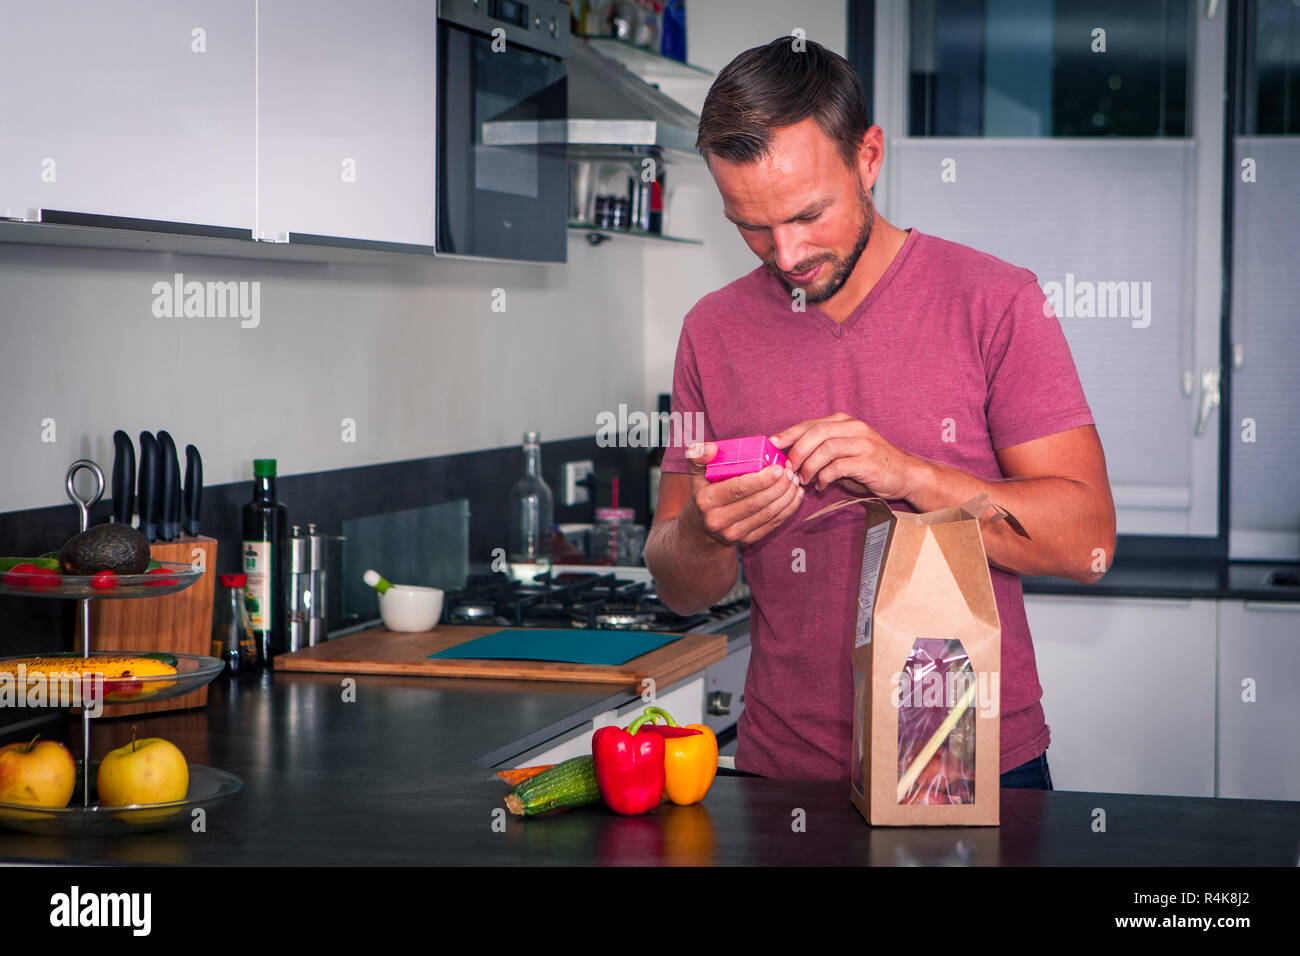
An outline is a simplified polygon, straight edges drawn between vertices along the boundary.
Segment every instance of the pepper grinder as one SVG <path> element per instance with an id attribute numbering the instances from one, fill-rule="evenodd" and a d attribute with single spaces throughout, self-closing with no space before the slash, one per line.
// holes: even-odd
<path id="1" fill-rule="evenodd" d="M 313 604 L 312 581 L 310 562 L 310 540 L 303 535 L 301 526 L 291 526 L 291 535 L 288 548 L 288 652 L 295 652 L 308 646 L 309 624 Z"/>
<path id="2" fill-rule="evenodd" d="M 310 582 L 307 627 L 308 646 L 314 646 L 328 637 L 327 605 L 328 596 L 327 583 L 327 566 L 328 560 L 327 541 L 338 536 L 319 534 L 316 524 L 310 523 L 307 528 L 308 534 L 308 558 Z"/>

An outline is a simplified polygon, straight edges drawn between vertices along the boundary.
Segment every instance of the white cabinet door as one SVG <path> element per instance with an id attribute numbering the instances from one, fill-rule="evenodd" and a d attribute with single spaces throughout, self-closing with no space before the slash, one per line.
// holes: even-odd
<path id="1" fill-rule="evenodd" d="M 1218 749 L 1219 769 L 1218 797 L 1300 801 L 1300 737 L 1296 732 L 1300 711 L 1296 690 L 1300 683 L 1300 603 L 1222 601 L 1219 607 Z"/>
<path id="2" fill-rule="evenodd" d="M 1214 796 L 1216 602 L 1212 600 L 1161 600 L 1027 595 L 1025 601 L 1043 689 L 1043 705 L 1052 740 L 1048 753 L 1054 787 L 1064 790 L 1203 796 Z"/>
<path id="3" fill-rule="evenodd" d="M 31 219 L 44 209 L 252 229 L 254 216 L 255 111 L 254 0 L 133 0 L 127 3 L 106 3 L 101 0 L 42 0 L 38 3 L 5 2 L 0 8 L 0 34 L 5 42 L 0 74 L 0 217 Z"/>
<path id="4" fill-rule="evenodd" d="M 387 0 L 380 4 L 358 4 L 349 0 L 260 0 L 258 11 L 258 238 L 283 240 L 287 234 L 298 233 L 433 246 L 435 238 L 436 4 L 424 0 Z"/>

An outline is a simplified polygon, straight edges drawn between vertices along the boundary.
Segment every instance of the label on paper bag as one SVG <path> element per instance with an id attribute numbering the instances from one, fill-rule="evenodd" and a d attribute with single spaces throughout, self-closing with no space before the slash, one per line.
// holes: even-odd
<path id="1" fill-rule="evenodd" d="M 872 619 L 877 587 L 890 529 L 889 523 L 883 523 L 870 528 L 866 534 L 858 596 L 858 612 L 855 642 L 855 648 L 871 643 Z"/>
<path id="2" fill-rule="evenodd" d="M 248 614 L 249 626 L 255 631 L 271 631 L 272 613 L 272 546 L 270 542 L 244 541 L 243 546 L 243 568 L 247 576 L 245 592 L 245 606 Z"/>

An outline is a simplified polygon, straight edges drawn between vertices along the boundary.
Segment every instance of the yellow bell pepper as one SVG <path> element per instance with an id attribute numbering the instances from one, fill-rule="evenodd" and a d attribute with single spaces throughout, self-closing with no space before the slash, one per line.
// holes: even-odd
<path id="1" fill-rule="evenodd" d="M 718 747 L 715 733 L 705 724 L 694 724 L 683 728 L 661 707 L 647 707 L 645 713 L 663 717 L 667 726 L 660 727 L 652 723 L 645 725 L 643 729 L 657 731 L 665 740 L 665 790 L 668 798 L 676 805 L 685 806 L 700 802 L 709 790 L 717 771 Z"/>

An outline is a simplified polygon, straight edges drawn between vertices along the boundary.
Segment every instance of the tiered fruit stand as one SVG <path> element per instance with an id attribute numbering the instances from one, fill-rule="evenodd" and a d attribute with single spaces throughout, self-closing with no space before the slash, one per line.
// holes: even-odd
<path id="1" fill-rule="evenodd" d="M 83 758 L 79 768 L 81 799 L 61 809 L 0 802 L 0 825 L 29 833 L 59 835 L 97 835 L 158 829 L 188 820 L 195 808 L 208 809 L 235 796 L 244 784 L 233 773 L 188 763 L 189 785 L 185 799 L 168 803 L 104 807 L 91 799 L 97 763 L 90 762 L 90 741 L 93 704 L 138 703 L 176 697 L 201 688 L 222 672 L 223 661 L 209 656 L 168 653 L 175 661 L 176 673 L 93 678 L 94 698 L 82 707 Z M 162 562 L 150 574 L 118 575 L 111 591 L 96 587 L 91 576 L 62 575 L 57 583 L 0 583 L 0 595 L 79 600 L 83 651 L 68 657 L 82 663 L 97 656 L 117 657 L 152 653 L 147 651 L 91 652 L 90 601 L 97 598 L 155 598 L 182 591 L 198 581 L 204 571 L 189 564 Z M 104 473 L 95 462 L 81 458 L 71 465 L 66 476 L 67 495 L 79 508 L 81 532 L 89 528 L 89 509 L 101 498 L 105 485 Z M 78 495 L 74 479 L 79 471 L 89 471 L 97 486 L 89 499 Z M 25 657 L 0 658 L 0 672 L 17 665 Z M 55 675 L 44 678 L 46 690 L 53 694 Z M 27 692 L 28 682 L 19 680 L 18 693 Z M 81 689 L 91 682 L 79 678 Z"/>

